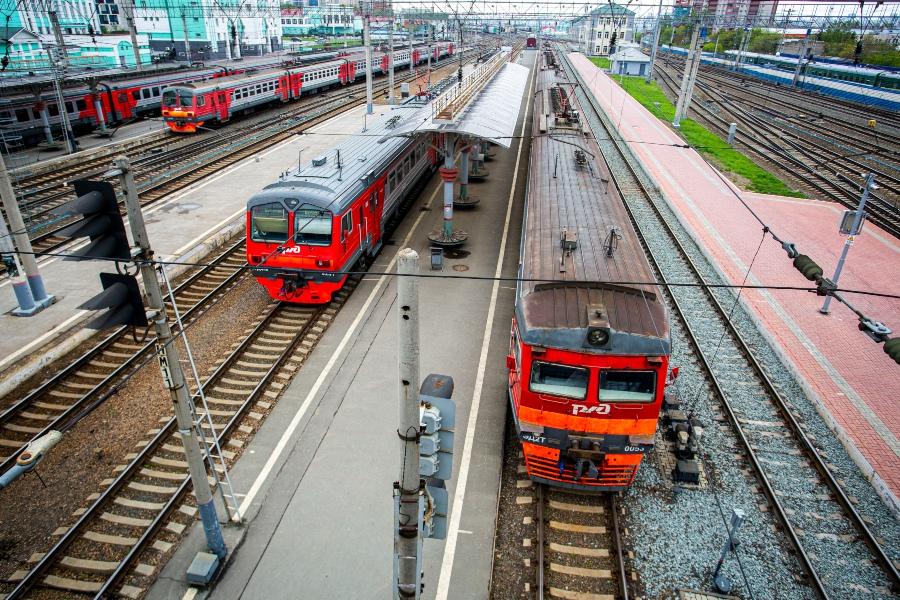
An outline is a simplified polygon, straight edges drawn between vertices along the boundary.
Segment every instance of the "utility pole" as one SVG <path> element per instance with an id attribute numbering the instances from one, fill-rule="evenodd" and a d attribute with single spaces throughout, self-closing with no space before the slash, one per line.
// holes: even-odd
<path id="1" fill-rule="evenodd" d="M 395 95 L 394 64 L 394 53 L 393 32 L 394 28 L 393 17 L 392 12 L 388 24 L 388 101 L 389 105 L 395 105 Z M 410 52 L 410 61 L 412 61 L 412 55 Z"/>
<path id="2" fill-rule="evenodd" d="M 702 57 L 702 48 L 706 39 L 706 28 L 698 25 L 700 29 L 699 38 L 691 66 L 686 96 L 684 103 L 682 117 L 687 116 L 692 99 L 693 92 L 695 88 L 696 79 Z"/>
<path id="3" fill-rule="evenodd" d="M 700 37 L 700 24 L 695 22 L 688 54 L 684 67 L 682 79 L 679 91 L 673 123 L 676 128 L 680 127 L 680 122 L 687 112 L 687 105 L 689 94 L 689 89 L 695 56 L 699 56 L 698 45 Z"/>
<path id="4" fill-rule="evenodd" d="M 807 29 L 806 35 L 804 38 L 802 47 L 792 81 L 791 86 L 796 87 L 799 82 L 803 62 L 806 58 L 809 38 L 811 34 L 811 29 Z"/>
<path id="5" fill-rule="evenodd" d="M 68 60 L 63 33 L 60 26 L 57 13 L 54 9 L 47 12 L 52 27 L 58 49 L 59 59 L 62 63 Z"/>
<path id="6" fill-rule="evenodd" d="M 418 254 L 409 247 L 399 252 L 398 262 L 397 301 L 400 308 L 399 329 L 399 378 L 398 433 L 400 448 L 401 471 L 399 481 L 395 486 L 395 494 L 399 493 L 395 541 L 396 567 L 396 592 L 393 597 L 407 598 L 418 597 L 420 532 L 419 527 L 419 501 L 421 493 L 419 458 L 420 421 L 419 406 L 419 317 L 418 294 Z"/>
<path id="7" fill-rule="evenodd" d="M 135 63 L 135 68 L 138 72 L 142 70 L 142 63 L 136 28 L 134 20 L 134 7 L 133 0 L 123 0 L 123 4 L 122 9 L 125 15 L 126 25 L 129 31 Z"/>
<path id="8" fill-rule="evenodd" d="M 63 77 L 66 69 L 66 63 L 60 59 L 59 47 L 54 49 L 48 49 L 48 56 L 54 83 L 62 133 L 66 145 L 67 153 L 71 154 L 77 151 L 77 143 L 73 134 L 65 104 L 61 81 L 60 68 L 63 72 Z"/>
<path id="9" fill-rule="evenodd" d="M 182 8 L 181 14 L 181 18 L 184 34 L 185 59 L 189 64 L 191 61 L 191 55 L 189 34 L 188 29 L 186 12 Z"/>
<path id="10" fill-rule="evenodd" d="M 833 277 L 832 281 L 836 287 L 845 263 L 850 248 L 854 242 L 855 238 L 860 232 L 862 224 L 862 220 L 865 214 L 865 207 L 870 191 L 874 186 L 874 174 L 868 173 L 866 177 L 864 186 L 859 205 L 853 216 L 852 224 L 850 228 L 847 232 L 849 234 L 846 240 Z M 829 308 L 832 296 L 828 294 L 820 311 L 823 314 L 829 314 Z"/>
<path id="11" fill-rule="evenodd" d="M 9 222 L 9 226 L 12 230 L 12 238 L 7 230 L 0 232 L 0 236 L 5 243 L 2 252 L 7 253 L 14 243 L 21 254 L 13 254 L 14 261 L 21 264 L 14 270 L 21 272 L 23 266 L 25 279 L 31 300 L 31 304 L 36 312 L 52 304 L 56 299 L 48 294 L 38 268 L 37 263 L 28 234 L 3 157 L 0 155 L 0 197 Z M 18 299 L 20 294 L 12 269 L 7 264 L 7 272 L 11 274 Z M 26 310 L 21 301 L 19 309 Z M 5 221 L 2 226 L 6 228 Z M 4 258 L 4 263 L 9 262 Z M 26 297 L 25 302 L 29 304 Z"/>
<path id="12" fill-rule="evenodd" d="M 138 251 L 136 258 L 140 263 L 140 271 L 144 286 L 145 304 L 148 308 L 148 317 L 153 323 L 157 337 L 156 350 L 164 382 L 170 393 L 173 402 L 178 431 L 184 448 L 194 492 L 209 550 L 221 560 L 227 553 L 207 475 L 206 466 L 196 426 L 194 409 L 182 366 L 179 350 L 168 322 L 162 292 L 153 262 L 153 256 L 144 222 L 137 190 L 128 159 L 120 155 L 115 162 L 125 195 L 126 209 L 133 239 Z"/>
<path id="13" fill-rule="evenodd" d="M 32 291 L 24 274 L 24 270 L 12 241 L 5 221 L 0 214 L 0 261 L 4 266 L 11 282 L 18 306 L 12 313 L 17 316 L 31 316 L 39 310 L 35 303 Z"/>
<path id="14" fill-rule="evenodd" d="M 416 66 L 413 60 L 413 41 L 414 37 L 413 30 L 413 23 L 411 18 L 408 23 L 407 31 L 408 35 L 408 42 L 410 58 L 410 73 L 412 76 L 415 72 L 415 68 Z"/>
<path id="15" fill-rule="evenodd" d="M 370 34 L 370 20 L 371 4 L 365 1 L 364 5 L 363 26 L 366 66 L 365 77 L 366 75 L 366 114 L 373 115 L 373 88 L 372 80 L 373 76 L 372 71 L 372 52 Z"/>
<path id="16" fill-rule="evenodd" d="M 745 48 L 749 43 L 749 39 L 750 31 L 748 27 L 745 27 L 735 60 L 734 67 L 735 71 L 739 70 Z"/>
<path id="17" fill-rule="evenodd" d="M 663 0 L 660 0 L 658 8 L 657 18 L 653 35 L 653 44 L 651 50 L 650 61 L 648 71 L 645 78 L 645 82 L 649 84 L 652 80 L 653 72 L 657 54 L 657 49 L 659 42 L 659 38 L 661 26 Z"/>

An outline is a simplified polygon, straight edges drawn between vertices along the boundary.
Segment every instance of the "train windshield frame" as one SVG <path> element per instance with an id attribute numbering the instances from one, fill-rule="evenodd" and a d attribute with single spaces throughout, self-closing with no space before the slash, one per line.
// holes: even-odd
<path id="1" fill-rule="evenodd" d="M 282 243 L 287 242 L 289 225 L 288 212 L 279 202 L 274 202 L 251 207 L 251 223 L 250 232 L 252 241 L 264 243 Z"/>
<path id="2" fill-rule="evenodd" d="M 590 370 L 586 368 L 563 364 L 540 361 L 533 361 L 529 381 L 529 390 L 535 393 L 582 400 L 586 398 L 590 380 Z"/>
<path id="3" fill-rule="evenodd" d="M 598 390 L 598 401 L 605 403 L 652 403 L 656 396 L 656 372 L 651 370 L 625 370 L 601 369 Z"/>
<path id="4" fill-rule="evenodd" d="M 333 218 L 332 212 L 315 208 L 297 208 L 294 213 L 294 243 L 302 245 L 319 246 L 329 246 L 332 240 Z"/>
<path id="5" fill-rule="evenodd" d="M 163 92 L 162 101 L 162 107 L 175 107 L 177 104 L 177 93 L 173 90 L 167 90 Z"/>

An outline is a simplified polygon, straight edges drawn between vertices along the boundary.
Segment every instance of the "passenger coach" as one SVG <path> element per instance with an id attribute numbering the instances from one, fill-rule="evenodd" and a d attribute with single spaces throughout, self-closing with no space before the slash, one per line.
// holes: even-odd
<path id="1" fill-rule="evenodd" d="M 643 457 L 654 447 L 654 437 L 667 382 L 670 348 L 668 314 L 648 263 L 618 192 L 609 185 L 609 171 L 579 114 L 577 99 L 570 93 L 574 86 L 553 69 L 538 71 L 538 92 L 534 97 L 535 116 L 516 301 L 507 361 L 510 401 L 529 476 L 537 482 L 561 487 L 593 491 L 619 491 L 631 485 Z"/>

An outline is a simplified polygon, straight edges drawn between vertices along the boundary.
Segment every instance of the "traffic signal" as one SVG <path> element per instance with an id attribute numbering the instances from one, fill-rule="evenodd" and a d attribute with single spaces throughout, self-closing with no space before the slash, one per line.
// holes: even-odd
<path id="1" fill-rule="evenodd" d="M 104 291 L 79 306 L 78 309 L 94 310 L 109 309 L 87 324 L 87 328 L 97 330 L 125 325 L 146 327 L 148 323 L 142 296 L 136 278 L 131 275 L 112 273 L 100 273 L 100 279 Z"/>
<path id="2" fill-rule="evenodd" d="M 455 403 L 452 399 L 454 385 L 452 377 L 443 375 L 431 374 L 425 378 L 420 388 L 420 420 L 421 426 L 419 474 L 426 479 L 426 504 L 424 522 L 422 526 L 423 536 L 443 540 L 446 536 L 449 509 L 449 498 L 444 482 L 452 477 L 455 416 Z"/>
<path id="3" fill-rule="evenodd" d="M 131 258 L 129 245 L 115 190 L 109 182 L 85 180 L 78 180 L 73 183 L 77 197 L 70 205 L 71 213 L 82 215 L 82 219 L 61 231 L 59 236 L 73 238 L 90 237 L 90 242 L 88 246 L 73 253 L 66 260 L 112 259 L 127 260 Z"/>

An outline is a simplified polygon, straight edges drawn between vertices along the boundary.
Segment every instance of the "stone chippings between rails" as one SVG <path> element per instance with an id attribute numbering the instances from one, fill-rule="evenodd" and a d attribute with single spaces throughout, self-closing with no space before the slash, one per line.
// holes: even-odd
<path id="1" fill-rule="evenodd" d="M 636 566 L 648 586 L 648 595 L 664 594 L 665 582 L 676 582 L 681 587 L 692 581 L 706 586 L 725 537 L 724 523 L 733 507 L 742 507 L 749 518 L 742 529 L 741 562 L 755 597 L 804 597 L 810 590 L 797 586 L 792 577 L 798 572 L 797 561 L 771 545 L 777 528 L 770 512 L 759 510 L 768 504 L 764 495 L 751 495 L 750 479 L 740 473 L 734 459 L 742 450 L 730 428 L 714 427 L 715 417 L 703 377 L 685 355 L 685 336 L 677 319 L 673 319 L 674 363 L 684 365 L 679 385 L 685 393 L 686 408 L 693 410 L 707 428 L 703 444 L 708 466 L 715 467 L 712 485 L 719 496 L 681 491 L 676 499 L 641 493 L 641 487 L 666 485 L 671 475 L 659 472 L 651 459 L 640 472 L 635 487 L 628 493 L 629 514 L 639 516 L 632 525 L 635 538 Z M 733 315 L 734 324 L 785 398 L 790 399 L 793 410 L 842 485 L 894 561 L 900 553 L 900 526 L 817 412 L 796 381 L 740 304 Z M 886 593 L 873 587 L 885 579 L 878 566 L 864 563 L 868 556 L 859 556 L 861 541 L 852 548 L 827 538 L 801 534 L 800 539 L 829 589 L 853 593 Z M 641 223 L 647 222 L 647 244 L 673 280 L 681 280 L 668 238 L 648 205 L 632 200 L 630 206 Z M 678 238 L 710 283 L 725 282 L 663 200 L 658 199 Z M 795 476 L 785 465 L 764 465 L 776 489 L 784 492 L 780 499 L 809 497 L 813 482 Z M 734 393 L 731 401 L 744 403 L 739 410 L 745 418 L 762 421 L 780 421 L 765 404 L 751 394 Z M 835 503 L 826 501 L 831 510 L 822 513 L 817 502 L 803 501 L 802 508 L 789 516 L 797 528 L 814 519 L 818 521 L 812 529 L 822 530 L 822 517 L 829 519 Z M 633 177 L 612 140 L 597 139 L 615 174 Z M 707 342 L 711 352 L 722 333 L 722 324 L 716 319 L 695 326 L 702 343 Z M 706 304 L 695 288 L 674 289 L 687 312 L 693 303 Z M 734 294 L 727 289 L 715 292 L 724 306 L 732 305 Z M 844 517 L 834 520 L 834 532 L 854 531 Z M 732 558 L 726 571 L 735 583 L 743 584 Z M 730 369 L 726 340 L 716 363 Z M 651 191 L 656 188 L 642 171 L 638 176 Z M 830 562 L 818 560 L 836 553 L 843 558 Z M 587 118 L 604 130 L 590 110 Z M 773 436 L 767 445 L 778 446 L 780 438 Z M 822 486 L 813 491 L 827 496 L 828 490 Z M 690 564 L 682 564 L 685 556 L 693 557 Z"/>

